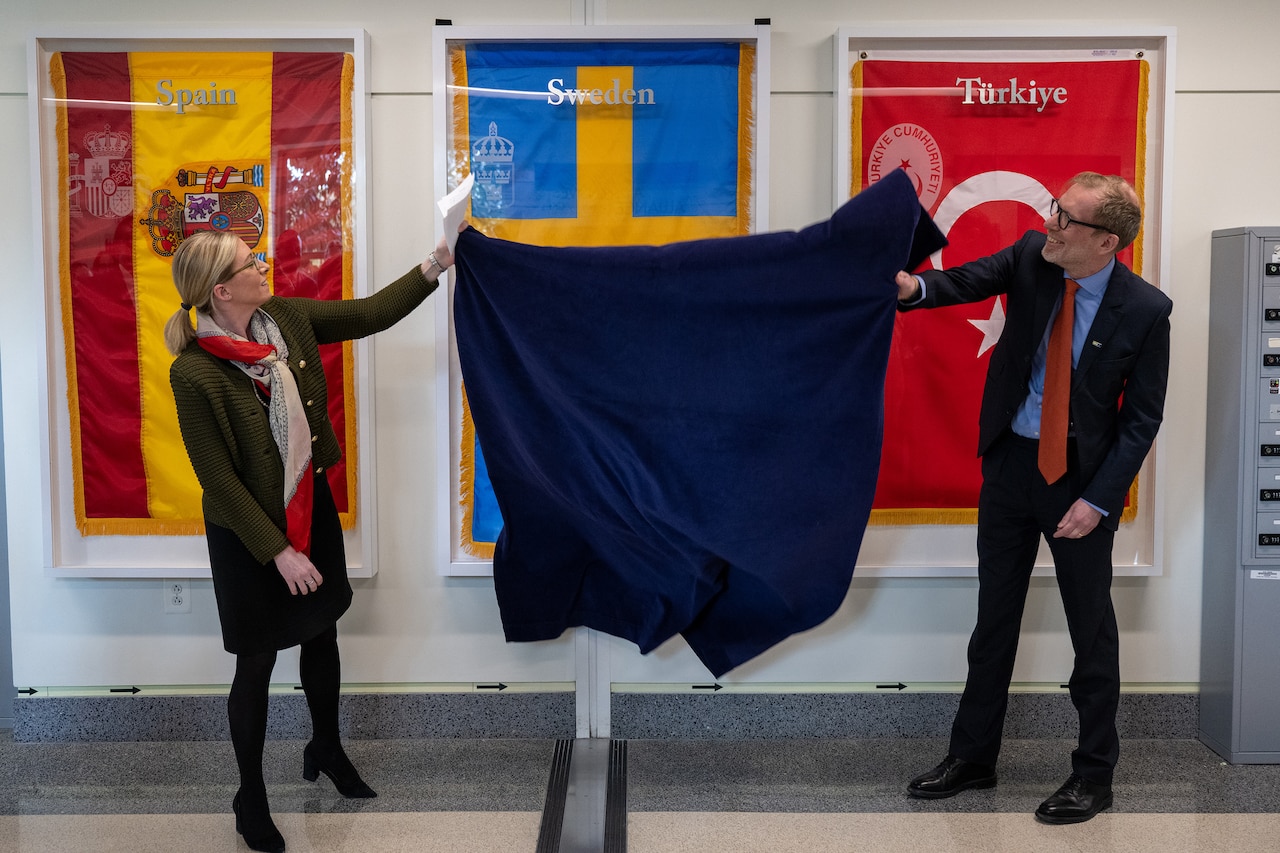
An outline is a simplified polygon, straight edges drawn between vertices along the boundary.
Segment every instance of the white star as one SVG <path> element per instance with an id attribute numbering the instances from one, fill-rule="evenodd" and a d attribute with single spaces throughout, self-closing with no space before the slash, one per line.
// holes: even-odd
<path id="1" fill-rule="evenodd" d="M 994 302 L 991 314 L 988 319 L 971 319 L 967 321 L 984 334 L 977 355 L 979 357 L 996 344 L 1003 330 L 1005 323 L 1005 314 L 1001 300 L 997 297 Z"/>

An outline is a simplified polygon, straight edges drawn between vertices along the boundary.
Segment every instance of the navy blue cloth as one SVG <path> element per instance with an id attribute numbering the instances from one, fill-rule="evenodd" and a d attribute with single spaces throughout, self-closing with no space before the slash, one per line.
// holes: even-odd
<path id="1" fill-rule="evenodd" d="M 504 631 L 509 642 L 557 638 L 568 627 L 587 626 L 630 640 L 646 653 L 679 632 L 716 677 L 798 632 L 814 627 L 834 613 L 846 595 L 875 492 L 883 426 L 883 387 L 896 307 L 894 277 L 946 243 L 920 206 L 908 177 L 896 171 L 847 202 L 830 219 L 802 230 L 642 247 L 552 248 L 510 243 L 466 230 L 457 241 L 454 319 L 463 380 L 504 526 L 496 544 L 493 572 Z"/>

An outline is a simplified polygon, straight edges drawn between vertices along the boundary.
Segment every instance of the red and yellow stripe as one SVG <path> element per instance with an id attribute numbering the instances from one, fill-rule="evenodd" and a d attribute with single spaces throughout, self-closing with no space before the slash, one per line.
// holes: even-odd
<path id="1" fill-rule="evenodd" d="M 60 186 L 81 199 L 60 205 L 62 299 L 77 526 L 83 535 L 192 534 L 202 531 L 201 493 L 182 444 L 167 376 L 172 358 L 163 345 L 163 325 L 179 306 L 167 255 L 157 251 L 146 221 L 156 191 L 167 191 L 177 200 L 202 188 L 179 185 L 179 173 L 206 174 L 210 168 L 261 169 L 262 184 L 237 183 L 235 190 L 252 193 L 263 212 L 262 227 L 236 229 L 270 262 L 274 256 L 273 240 L 286 228 L 299 232 L 309 243 L 303 251 L 317 254 L 338 247 L 318 278 L 323 299 L 352 296 L 352 57 L 339 53 L 147 53 L 66 53 L 53 56 L 51 74 L 59 101 Z M 112 148 L 113 187 L 132 188 L 128 212 L 87 210 L 82 166 L 94 157 L 88 139 L 104 132 L 130 141 L 127 153 Z M 355 420 L 346 415 L 354 401 L 350 344 L 322 353 L 330 383 L 331 415 L 348 456 L 355 458 Z M 331 482 L 346 527 L 355 522 L 355 465 L 331 469 Z M 184 90 L 198 94 L 204 105 L 166 106 L 166 95 Z M 330 174 L 323 188 L 305 177 L 318 172 Z"/>

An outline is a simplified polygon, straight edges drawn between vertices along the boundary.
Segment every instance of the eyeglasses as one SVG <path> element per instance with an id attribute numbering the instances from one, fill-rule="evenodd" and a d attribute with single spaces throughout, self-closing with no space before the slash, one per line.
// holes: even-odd
<path id="1" fill-rule="evenodd" d="M 1051 200 L 1049 212 L 1050 216 L 1056 216 L 1059 229 L 1064 231 L 1072 224 L 1076 224 L 1104 232 L 1111 233 L 1110 229 L 1104 226 L 1086 222 L 1071 217 L 1059 204 L 1058 199 L 1055 198 Z"/>
<path id="2" fill-rule="evenodd" d="M 224 283 L 229 281 L 241 272 L 250 268 L 257 268 L 260 262 L 256 255 L 251 254 L 248 261 L 243 265 L 226 274 L 218 283 Z"/>

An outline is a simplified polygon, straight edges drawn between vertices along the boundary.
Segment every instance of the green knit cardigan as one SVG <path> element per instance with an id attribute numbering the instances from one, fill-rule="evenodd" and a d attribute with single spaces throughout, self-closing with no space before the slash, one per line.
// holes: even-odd
<path id="1" fill-rule="evenodd" d="M 283 463 L 271 434 L 267 413 L 252 387 L 253 381 L 239 368 L 206 352 L 194 340 L 171 364 L 170 375 L 182 438 L 203 493 L 202 505 L 205 521 L 233 530 L 256 558 L 265 565 L 287 547 Z M 390 327 L 424 301 L 437 287 L 417 268 L 368 298 L 341 300 L 271 297 L 261 309 L 276 320 L 289 351 L 288 366 L 294 375 L 306 410 L 313 441 L 312 464 L 318 473 L 341 460 L 341 449 L 328 415 L 327 390 L 318 345 L 364 337 Z"/>

